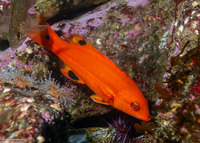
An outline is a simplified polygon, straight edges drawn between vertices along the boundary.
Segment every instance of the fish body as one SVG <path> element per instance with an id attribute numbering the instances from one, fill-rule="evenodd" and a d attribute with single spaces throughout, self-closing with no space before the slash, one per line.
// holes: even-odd
<path id="1" fill-rule="evenodd" d="M 140 119 L 146 121 L 150 120 L 150 116 L 147 101 L 143 95 L 140 90 L 131 78 L 127 74 L 122 71 L 108 58 L 100 52 L 81 36 L 72 34 L 67 37 L 65 41 L 58 37 L 58 35 L 49 27 L 45 30 L 34 30 L 30 31 L 28 37 L 36 42 L 51 51 L 59 57 L 63 62 L 65 66 L 61 66 L 62 73 L 68 77 L 78 81 L 81 80 L 80 83 L 84 83 L 94 91 L 97 94 L 90 97 L 94 100 L 99 103 L 110 105 L 130 115 Z M 40 17 L 40 24 L 44 24 L 49 25 Z"/>
<path id="2" fill-rule="evenodd" d="M 14 50 L 20 46 L 26 38 L 28 34 L 28 9 L 32 6 L 33 2 L 33 0 L 11 0 L 11 16 L 9 28 L 9 41 L 10 47 Z"/>

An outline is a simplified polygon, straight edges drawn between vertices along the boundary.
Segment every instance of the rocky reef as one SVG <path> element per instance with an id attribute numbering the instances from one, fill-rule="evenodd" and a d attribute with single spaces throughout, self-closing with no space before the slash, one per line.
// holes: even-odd
<path id="1" fill-rule="evenodd" d="M 85 85 L 79 84 L 66 78 L 60 71 L 59 62 L 58 58 L 52 53 L 46 50 L 28 38 L 25 41 L 15 52 L 8 48 L 0 53 L 0 123 L 0 140 L 12 139 L 25 142 L 68 142 L 72 143 L 79 142 L 121 142 L 125 143 L 132 142 L 188 142 L 195 143 L 200 141 L 200 100 L 200 38 L 199 34 L 200 4 L 198 1 L 190 0 L 171 0 L 167 1 L 149 0 L 124 0 L 112 1 L 102 0 L 92 1 L 88 0 L 83 3 L 79 1 L 72 1 L 52 0 L 48 2 L 40 0 L 36 0 L 34 5 L 29 11 L 29 15 L 40 11 L 52 26 L 53 30 L 62 38 L 67 34 L 78 34 L 82 36 L 100 51 L 113 61 L 136 82 L 142 92 L 149 102 L 149 107 L 151 114 L 151 119 L 149 122 L 141 121 L 117 111 L 111 107 L 99 104 L 92 101 L 89 97 L 93 92 Z M 10 11 L 9 1 L 3 0 L 0 3 L 0 16 Z M 0 32 L 2 39 L 6 40 L 5 32 L 0 27 Z M 67 16 L 71 11 L 75 11 L 73 18 Z M 0 23 L 6 26 L 6 21 L 0 19 Z M 96 5 L 96 7 L 84 8 L 90 5 Z"/>

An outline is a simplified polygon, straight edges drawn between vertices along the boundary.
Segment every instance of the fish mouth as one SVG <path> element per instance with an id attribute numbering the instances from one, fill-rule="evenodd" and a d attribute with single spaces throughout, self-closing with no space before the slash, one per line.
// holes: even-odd
<path id="1" fill-rule="evenodd" d="M 135 117 L 141 120 L 147 121 L 151 120 L 150 114 L 149 116 L 143 117 Z"/>
<path id="2" fill-rule="evenodd" d="M 147 121 L 151 120 L 150 114 L 149 117 L 148 115 L 145 121 Z"/>

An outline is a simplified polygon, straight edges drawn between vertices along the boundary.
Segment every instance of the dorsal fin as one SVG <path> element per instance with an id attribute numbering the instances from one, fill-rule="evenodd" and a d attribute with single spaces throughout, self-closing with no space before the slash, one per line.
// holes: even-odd
<path id="1" fill-rule="evenodd" d="M 63 34 L 64 37 L 66 41 L 70 43 L 71 44 L 83 47 L 84 48 L 90 48 L 88 49 L 98 51 L 95 47 L 90 44 L 86 39 L 79 35 L 75 34 Z"/>

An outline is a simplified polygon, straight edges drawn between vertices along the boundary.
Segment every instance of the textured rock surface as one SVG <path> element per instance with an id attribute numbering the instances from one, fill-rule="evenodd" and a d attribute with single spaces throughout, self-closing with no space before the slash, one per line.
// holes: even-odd
<path id="1" fill-rule="evenodd" d="M 63 112 L 63 107 L 58 101 L 54 100 L 48 99 L 43 95 L 38 92 L 29 91 L 25 91 L 18 88 L 1 87 L 0 96 L 0 136 L 1 140 L 7 141 L 10 139 L 14 141 L 25 142 L 33 142 L 37 141 L 38 142 L 43 139 L 47 141 L 50 139 L 46 136 L 46 132 L 51 132 L 45 129 L 47 125 L 52 126 L 49 130 L 51 130 L 62 123 L 65 125 L 62 132 L 66 132 L 68 127 L 66 118 Z M 57 119 L 61 121 L 57 125 L 53 125 Z M 67 135 L 66 133 L 63 139 L 67 140 Z M 57 140 L 58 138 L 61 136 L 57 136 Z M 56 134 L 55 137 L 52 138 L 56 138 Z"/>
<path id="2" fill-rule="evenodd" d="M 45 19 L 46 19 L 50 18 L 54 16 L 63 18 L 63 17 L 67 19 L 67 18 L 71 18 L 73 12 L 73 15 L 77 15 L 78 11 L 76 10 L 81 9 L 86 12 L 88 11 L 86 9 L 106 2 L 110 0 L 83 0 L 85 1 L 79 0 L 38 0 L 34 0 L 34 4 L 29 10 L 29 15 L 32 15 L 38 12 L 42 14 Z M 7 40 L 8 38 L 8 32 L 10 20 L 11 11 L 10 2 L 12 0 L 0 0 L 0 40 Z M 18 11 L 15 12 L 18 13 Z"/>
<path id="3" fill-rule="evenodd" d="M 84 9 L 83 10 L 96 5 L 109 1 L 109 0 L 75 0 L 41 0 L 37 0 L 34 6 L 37 11 L 42 14 L 45 18 L 49 18 L 56 15 L 59 16 L 60 16 L 60 13 L 63 17 L 65 15 L 67 17 L 71 17 L 72 11 L 74 11 L 79 12 L 75 10 L 82 8 L 80 9 Z"/>

